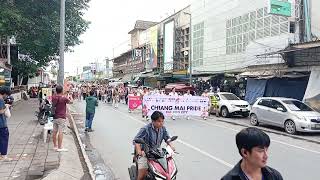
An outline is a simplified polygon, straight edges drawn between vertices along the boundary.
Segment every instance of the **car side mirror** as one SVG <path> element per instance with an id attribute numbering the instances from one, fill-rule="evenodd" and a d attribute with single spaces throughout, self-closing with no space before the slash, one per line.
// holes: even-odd
<path id="1" fill-rule="evenodd" d="M 278 107 L 277 110 L 283 112 L 284 112 L 284 109 L 280 107 Z"/>
<path id="2" fill-rule="evenodd" d="M 135 143 L 140 144 L 145 144 L 145 141 L 143 139 L 139 138 L 139 139 L 134 140 Z"/>

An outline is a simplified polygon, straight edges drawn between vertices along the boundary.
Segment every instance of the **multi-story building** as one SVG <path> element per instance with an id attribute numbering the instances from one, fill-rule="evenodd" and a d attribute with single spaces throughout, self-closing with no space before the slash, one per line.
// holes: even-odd
<path id="1" fill-rule="evenodd" d="M 319 36 L 319 15 L 316 4 L 319 6 L 319 1 L 315 0 L 310 0 L 309 6 L 305 4 L 303 0 L 261 0 L 257 1 L 247 0 L 217 0 L 213 1 L 199 0 L 194 0 L 191 6 L 192 22 L 192 60 L 193 74 L 197 76 L 212 75 L 216 76 L 211 78 L 211 83 L 215 86 L 241 86 L 221 89 L 228 91 L 237 91 L 234 89 L 239 89 L 246 90 L 246 100 L 254 101 L 256 95 L 278 96 L 293 97 L 301 100 L 304 96 L 310 73 L 310 64 L 306 64 L 299 66 L 293 66 L 299 56 L 301 60 L 301 53 L 293 54 L 287 52 L 299 48 L 309 46 L 313 47 L 316 45 L 296 45 L 289 48 L 292 44 L 314 40 Z M 224 77 L 223 81 L 216 81 L 217 74 L 222 74 Z M 231 75 L 233 82 L 227 82 Z M 312 57 L 311 52 L 307 57 Z M 224 73 L 228 73 L 227 78 Z M 244 81 L 240 85 L 239 81 Z"/>
<path id="2" fill-rule="evenodd" d="M 147 21 L 137 20 L 133 29 L 129 33 L 131 36 L 131 49 L 112 59 L 113 63 L 113 77 L 120 81 L 120 79 L 125 82 L 130 81 L 131 81 L 133 77 L 137 76 L 140 73 L 145 71 L 145 54 L 142 53 L 145 52 L 146 48 L 146 44 L 142 42 L 140 42 L 142 38 L 143 40 L 144 35 L 144 31 L 158 23 Z"/>
<path id="3" fill-rule="evenodd" d="M 170 16 L 162 21 L 158 25 L 158 64 L 157 69 L 159 74 L 186 74 L 189 66 L 188 60 L 189 58 L 190 21 L 191 15 L 190 10 L 190 6 L 187 7 Z"/>
<path id="4" fill-rule="evenodd" d="M 190 6 L 185 8 L 170 16 L 159 23 L 144 21 L 137 21 L 133 30 L 128 33 L 131 35 L 131 47 L 132 49 L 113 59 L 114 65 L 113 69 L 114 77 L 120 77 L 124 81 L 129 81 L 131 76 L 143 77 L 144 81 L 147 85 L 154 86 L 157 84 L 157 77 L 165 75 L 170 78 L 174 75 L 180 74 L 187 75 L 188 63 L 189 56 L 190 22 L 191 15 L 190 12 Z M 159 76 L 154 76 L 155 73 Z"/>
<path id="5" fill-rule="evenodd" d="M 272 52 L 276 50 L 283 49 L 288 46 L 289 42 L 298 41 L 295 38 L 295 15 L 294 11 L 295 5 L 292 3 L 292 12 L 290 17 L 269 14 L 268 9 L 268 0 L 258 0 L 260 1 L 244 0 L 233 1 L 227 0 L 220 0 L 212 1 L 198 0 L 193 2 L 191 8 L 192 16 L 193 34 L 192 38 L 193 52 L 192 62 L 195 73 L 211 73 L 238 72 L 243 68 L 254 65 L 271 64 L 284 63 L 283 59 L 271 58 L 259 59 L 254 56 L 268 52 Z"/>

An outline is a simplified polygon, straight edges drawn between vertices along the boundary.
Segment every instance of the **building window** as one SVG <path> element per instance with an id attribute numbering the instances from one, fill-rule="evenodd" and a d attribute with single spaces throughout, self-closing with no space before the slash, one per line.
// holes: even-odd
<path id="1" fill-rule="evenodd" d="M 295 22 L 290 22 L 290 33 L 295 33 Z"/>
<path id="2" fill-rule="evenodd" d="M 203 52 L 204 34 L 204 21 L 193 26 L 193 61 L 193 66 L 195 67 L 203 65 Z"/>
<path id="3" fill-rule="evenodd" d="M 245 14 L 241 16 L 226 20 L 226 54 L 243 53 L 246 49 L 246 48 L 250 41 L 254 41 L 254 40 L 268 37 L 277 36 L 281 34 L 288 33 L 295 33 L 295 28 L 294 24 L 288 22 L 288 17 L 280 17 L 276 15 L 269 15 L 267 12 L 267 8 L 260 8 L 255 11 Z"/>

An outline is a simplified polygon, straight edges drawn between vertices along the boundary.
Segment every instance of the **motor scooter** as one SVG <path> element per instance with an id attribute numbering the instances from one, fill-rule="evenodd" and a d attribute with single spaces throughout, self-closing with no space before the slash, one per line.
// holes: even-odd
<path id="1" fill-rule="evenodd" d="M 143 139 L 138 139 L 134 142 L 145 146 L 145 153 L 147 158 L 148 168 L 148 173 L 146 177 L 145 176 L 145 180 L 176 180 L 177 174 L 178 172 L 176 164 L 174 160 L 173 155 L 176 154 L 168 144 L 165 148 L 158 148 L 154 149 L 150 148 L 148 144 L 147 145 Z M 139 158 L 140 157 L 135 154 L 137 153 L 133 153 L 134 156 L 133 161 L 134 165 L 132 165 L 129 169 L 128 167 L 129 175 L 131 180 L 137 180 L 138 172 L 138 167 L 137 158 Z M 173 136 L 169 141 L 171 142 L 176 140 L 179 136 Z"/>

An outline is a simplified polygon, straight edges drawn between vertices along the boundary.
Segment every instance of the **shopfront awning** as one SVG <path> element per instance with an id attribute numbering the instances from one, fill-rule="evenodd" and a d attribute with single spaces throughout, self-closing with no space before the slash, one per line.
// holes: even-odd
<path id="1" fill-rule="evenodd" d="M 116 82 L 121 80 L 123 78 L 119 77 L 117 78 L 111 78 L 110 81 L 115 81 Z"/>
<path id="2" fill-rule="evenodd" d="M 247 71 L 242 73 L 237 76 L 241 78 L 248 77 L 246 78 L 264 79 L 269 79 L 277 77 L 280 78 L 299 78 L 308 76 L 310 75 L 305 73 L 292 71 L 292 72 L 285 71 L 273 70 L 266 70 L 264 71 Z"/>
<path id="3" fill-rule="evenodd" d="M 318 48 L 320 47 L 320 40 L 316 41 L 315 41 L 304 43 L 293 44 L 282 50 L 271 52 L 257 55 L 255 56 L 259 58 L 271 56 L 279 54 L 284 54 L 294 52 L 301 51 L 309 49 Z"/>
<path id="4" fill-rule="evenodd" d="M 130 82 L 132 77 L 132 76 L 131 72 L 130 74 L 126 74 L 122 77 L 121 81 L 125 83 Z"/>

